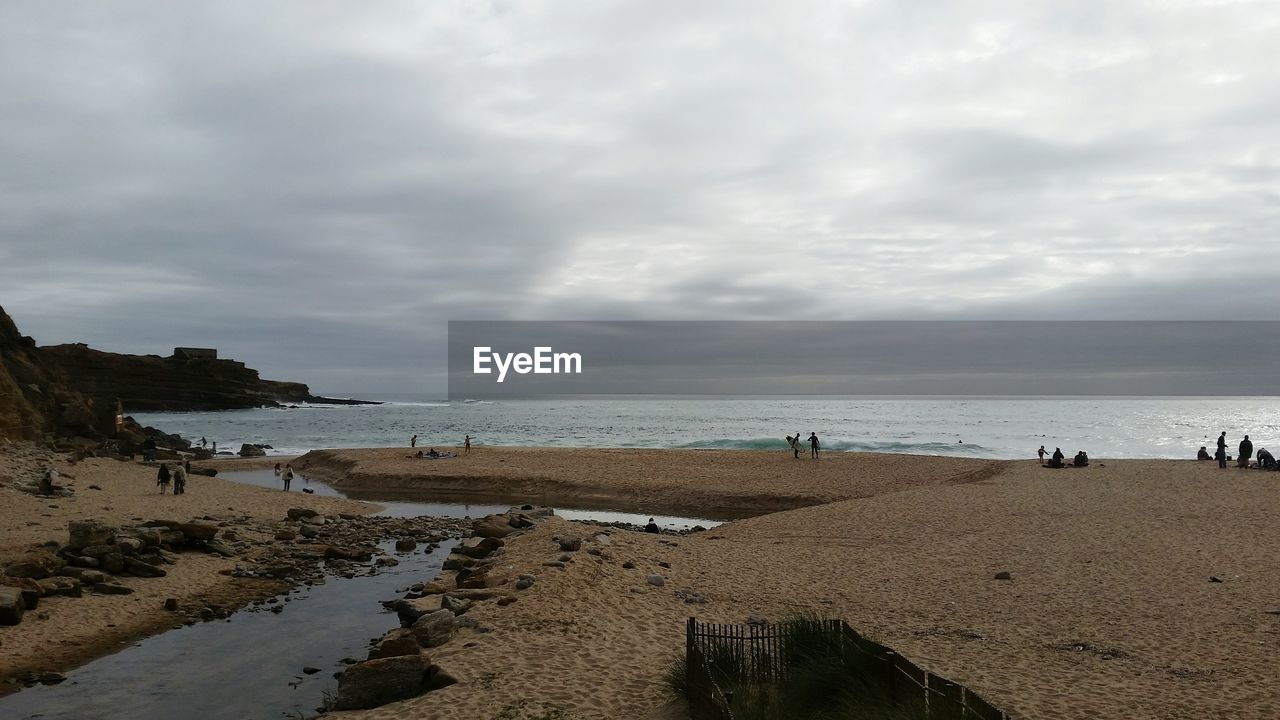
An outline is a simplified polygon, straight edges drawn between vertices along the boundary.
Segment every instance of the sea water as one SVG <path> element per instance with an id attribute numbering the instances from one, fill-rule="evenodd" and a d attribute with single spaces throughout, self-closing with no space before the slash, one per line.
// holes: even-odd
<path id="1" fill-rule="evenodd" d="M 305 405 L 292 408 L 203 412 L 135 414 L 137 421 L 196 440 L 203 436 L 223 450 L 238 450 L 241 443 L 270 444 L 273 454 L 298 454 L 321 448 L 408 446 L 411 435 L 419 435 L 418 448 L 453 449 L 470 433 L 474 444 L 549 447 L 772 449 L 785 453 L 785 435 L 817 433 L 825 451 L 864 451 L 993 458 L 1029 458 L 1041 444 L 1051 452 L 1058 446 L 1069 456 L 1082 449 L 1094 458 L 1194 458 L 1198 448 L 1207 445 L 1212 453 L 1219 432 L 1227 430 L 1232 448 L 1246 432 L 1257 447 L 1280 446 L 1280 397 L 1120 397 L 837 397 L 652 397 L 467 401 L 452 402 L 401 396 L 380 405 L 354 406 Z"/>

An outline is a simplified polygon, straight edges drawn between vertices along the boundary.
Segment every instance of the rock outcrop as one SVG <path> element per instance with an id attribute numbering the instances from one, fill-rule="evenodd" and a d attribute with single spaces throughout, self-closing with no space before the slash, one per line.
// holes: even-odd
<path id="1" fill-rule="evenodd" d="M 67 377 L 58 367 L 49 363 L 32 338 L 22 336 L 9 316 L 0 307 L 0 437 L 40 441 L 51 435 L 96 436 L 100 420 L 91 399 L 75 390 Z"/>

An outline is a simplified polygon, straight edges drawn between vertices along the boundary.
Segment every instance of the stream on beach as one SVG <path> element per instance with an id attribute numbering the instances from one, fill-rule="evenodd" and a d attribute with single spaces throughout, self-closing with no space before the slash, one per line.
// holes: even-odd
<path id="1" fill-rule="evenodd" d="M 343 658 L 365 659 L 369 641 L 399 624 L 395 614 L 382 608 L 380 601 L 396 598 L 406 586 L 434 578 L 453 544 L 447 542 L 434 551 L 393 552 L 393 541 L 381 544 L 400 564 L 350 579 L 327 575 L 324 584 L 298 587 L 274 603 L 254 604 L 223 620 L 199 623 L 158 634 L 71 671 L 60 685 L 30 687 L 0 699 L 0 718 L 11 720 L 163 720 L 189 716 L 206 720 L 281 720 L 314 715 L 328 693 L 336 692 L 335 673 L 344 669 Z M 363 494 L 361 498 L 384 506 L 379 515 L 399 517 L 477 517 L 510 509 L 506 505 L 379 500 Z M 569 519 L 644 524 L 649 518 L 634 513 L 556 508 L 557 515 Z M 269 470 L 219 473 L 219 478 L 279 489 L 281 481 Z M 721 523 L 709 519 L 655 516 L 654 521 L 664 528 L 712 527 Z M 294 491 L 306 488 L 318 495 L 343 496 L 329 485 L 299 475 L 294 482 Z M 312 674 L 303 673 L 304 666 L 320 669 Z M 268 610 L 278 605 L 284 609 L 279 614 Z"/>

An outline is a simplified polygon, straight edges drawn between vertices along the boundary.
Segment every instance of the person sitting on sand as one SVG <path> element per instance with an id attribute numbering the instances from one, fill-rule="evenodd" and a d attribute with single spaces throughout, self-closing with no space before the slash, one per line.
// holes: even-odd
<path id="1" fill-rule="evenodd" d="M 1212 456 L 1207 452 L 1207 446 L 1202 446 L 1199 450 L 1197 456 L 1197 460 L 1203 461 L 1206 460 L 1213 460 Z"/>
<path id="2" fill-rule="evenodd" d="M 655 519 L 651 517 L 648 521 L 644 528 L 645 532 L 650 533 L 659 533 L 661 528 L 656 524 Z"/>
<path id="3" fill-rule="evenodd" d="M 293 479 L 294 473 L 292 469 L 291 464 L 287 464 L 282 474 L 283 486 L 284 491 L 289 491 L 292 479 Z"/>
<path id="4" fill-rule="evenodd" d="M 423 451 L 419 450 L 414 457 L 418 459 L 423 459 L 424 455 Z"/>
<path id="5" fill-rule="evenodd" d="M 171 475 L 167 463 L 162 463 L 157 474 L 157 484 L 161 487 L 160 494 L 165 494 L 171 479 Z"/>
<path id="6" fill-rule="evenodd" d="M 1257 454 L 1258 468 L 1266 470 L 1273 470 L 1277 469 L 1277 463 L 1272 454 L 1264 448 L 1260 448 Z"/>
<path id="7" fill-rule="evenodd" d="M 432 447 L 427 453 L 427 457 L 434 458 L 439 457 L 439 453 Z"/>
<path id="8" fill-rule="evenodd" d="M 1065 467 L 1064 461 L 1065 457 L 1060 448 L 1056 448 L 1047 467 L 1054 468 L 1061 468 Z"/>
<path id="9" fill-rule="evenodd" d="M 1073 465 L 1076 467 L 1087 467 L 1089 464 L 1088 455 L 1082 450 L 1077 452 L 1073 460 Z"/>

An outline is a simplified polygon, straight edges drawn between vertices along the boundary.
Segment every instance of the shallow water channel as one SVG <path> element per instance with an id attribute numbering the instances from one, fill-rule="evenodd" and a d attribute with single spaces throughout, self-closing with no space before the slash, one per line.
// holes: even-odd
<path id="1" fill-rule="evenodd" d="M 0 720 L 169 720 L 175 718 L 198 718 L 202 720 L 281 720 L 314 715 L 326 693 L 336 691 L 335 673 L 343 669 L 342 658 L 365 658 L 369 640 L 398 625 L 396 616 L 379 605 L 410 584 L 434 578 L 453 543 L 444 544 L 434 552 L 391 553 L 393 542 L 382 546 L 401 563 L 371 575 L 347 579 L 329 576 L 324 584 L 300 588 L 280 598 L 281 613 L 270 612 L 268 604 L 246 608 L 225 619 L 178 628 L 147 639 L 69 672 L 63 684 L 31 687 L 0 699 Z M 504 505 L 379 500 L 364 494 L 360 497 L 385 507 L 378 515 L 397 516 L 477 517 L 510 509 Z M 569 519 L 645 524 L 649 516 L 620 512 L 556 508 L 557 515 Z M 227 472 L 218 477 L 266 487 L 281 488 L 280 480 L 268 470 Z M 658 525 L 674 529 L 721 524 L 709 519 L 653 516 Z M 317 495 L 343 495 L 323 482 L 297 477 L 291 491 L 309 488 Z M 309 665 L 321 671 L 307 676 L 302 670 Z"/>

